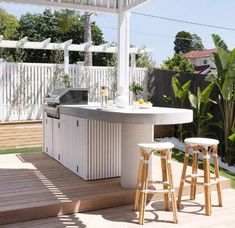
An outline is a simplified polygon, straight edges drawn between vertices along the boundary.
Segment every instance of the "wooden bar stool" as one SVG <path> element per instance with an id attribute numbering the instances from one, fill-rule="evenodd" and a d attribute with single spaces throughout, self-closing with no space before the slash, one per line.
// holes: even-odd
<path id="1" fill-rule="evenodd" d="M 147 198 L 147 194 L 151 194 L 162 193 L 164 194 L 164 209 L 169 211 L 169 198 L 168 194 L 170 194 L 171 198 L 173 214 L 173 219 L 176 224 L 178 222 L 177 215 L 177 208 L 175 195 L 175 191 L 173 181 L 171 165 L 171 149 L 175 146 L 171 143 L 163 142 L 156 143 L 142 144 L 137 145 L 140 147 L 140 153 L 141 159 L 140 159 L 136 190 L 134 206 L 134 210 L 139 212 L 139 224 L 144 224 L 144 219 L 145 207 Z M 154 152 L 160 152 L 161 161 L 162 177 L 162 181 L 148 181 L 148 177 L 149 159 Z M 149 185 L 155 186 L 153 184 L 163 184 L 163 189 L 153 190 Z"/>
<path id="2" fill-rule="evenodd" d="M 181 179 L 178 195 L 177 205 L 178 209 L 180 207 L 184 184 L 185 182 L 190 184 L 190 198 L 191 200 L 195 199 L 196 193 L 196 185 L 200 185 L 204 186 L 205 202 L 205 211 L 206 215 L 211 215 L 211 185 L 216 183 L 217 188 L 217 192 L 219 204 L 220 207 L 222 207 L 222 198 L 221 187 L 219 179 L 219 170 L 218 159 L 217 154 L 219 141 L 214 139 L 204 138 L 185 138 L 186 149 Z M 190 148 L 193 150 L 192 175 L 186 175 L 186 170 L 188 165 Z M 197 170 L 198 172 L 198 160 L 200 151 L 203 155 L 203 165 L 204 175 L 202 176 L 198 175 Z M 215 173 L 214 177 L 210 177 L 210 153 L 214 154 L 213 155 Z M 204 181 L 197 181 L 198 176 L 204 178 Z"/>

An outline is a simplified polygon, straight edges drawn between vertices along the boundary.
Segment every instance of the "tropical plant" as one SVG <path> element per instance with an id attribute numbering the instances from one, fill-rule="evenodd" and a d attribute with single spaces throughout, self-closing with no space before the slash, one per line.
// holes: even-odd
<path id="1" fill-rule="evenodd" d="M 209 75 L 208 79 L 216 84 L 219 89 L 220 93 L 220 100 L 219 104 L 220 106 L 223 119 L 224 141 L 224 147 L 225 147 L 223 155 L 224 160 L 229 164 L 234 164 L 235 160 L 235 151 L 232 147 L 232 143 L 229 139 L 229 136 L 233 134 L 232 130 L 233 130 L 235 119 L 235 49 L 229 51 L 227 46 L 223 40 L 221 39 L 219 35 L 213 34 L 212 37 L 217 51 L 214 55 L 214 60 L 217 70 L 217 74 L 213 74 Z"/>
<path id="2" fill-rule="evenodd" d="M 213 135 L 209 128 L 212 123 L 212 119 L 214 118 L 213 114 L 209 112 L 209 108 L 210 106 L 214 101 L 210 98 L 211 92 L 212 92 L 214 87 L 214 83 L 212 81 L 205 89 L 201 91 L 200 87 L 197 88 L 197 94 L 195 95 L 190 92 L 189 93 L 189 99 L 192 109 L 193 107 L 194 113 L 194 119 L 192 124 L 191 125 L 190 132 L 192 136 L 201 137 L 205 137 Z"/>
<path id="3" fill-rule="evenodd" d="M 171 82 L 174 95 L 174 98 L 171 97 L 166 95 L 163 96 L 164 101 L 169 105 L 174 107 L 183 108 L 185 103 L 185 99 L 188 98 L 189 90 L 191 84 L 191 80 L 186 81 L 182 86 L 182 84 L 179 80 L 180 75 L 179 74 L 175 74 L 177 75 L 173 76 Z M 185 132 L 185 131 L 182 124 L 178 124 L 180 125 L 175 126 L 175 133 L 178 138 L 182 141 L 183 140 L 183 136 Z"/>
<path id="4" fill-rule="evenodd" d="M 231 134 L 228 139 L 231 141 L 232 145 L 232 149 L 234 152 L 235 148 L 235 126 L 234 126 L 232 130 L 233 134 L 232 132 L 232 136 Z M 235 122 L 233 123 L 235 124 Z"/>
<path id="5" fill-rule="evenodd" d="M 178 77 L 179 79 L 179 74 L 178 74 L 173 77 L 172 78 L 172 86 L 175 98 L 179 101 L 178 102 L 180 108 L 183 108 L 185 100 L 186 97 L 188 96 L 189 88 L 191 84 L 191 80 L 189 80 L 182 85 L 179 80 Z"/>

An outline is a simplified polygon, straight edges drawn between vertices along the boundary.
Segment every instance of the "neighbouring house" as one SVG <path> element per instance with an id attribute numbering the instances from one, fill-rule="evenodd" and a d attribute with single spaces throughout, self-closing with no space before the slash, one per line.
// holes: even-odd
<path id="1" fill-rule="evenodd" d="M 206 50 L 198 51 L 191 51 L 184 54 L 190 61 L 195 67 L 195 73 L 202 74 L 207 74 L 216 69 L 215 65 L 213 61 L 213 55 L 216 51 L 216 49 L 204 49 Z"/>

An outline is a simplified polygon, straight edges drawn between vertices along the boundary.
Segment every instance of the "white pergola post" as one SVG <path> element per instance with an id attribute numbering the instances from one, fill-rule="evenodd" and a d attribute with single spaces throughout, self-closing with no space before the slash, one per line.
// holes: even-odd
<path id="1" fill-rule="evenodd" d="M 130 13 L 128 12 L 124 12 L 120 11 L 118 15 L 118 61 L 117 78 L 118 94 L 123 93 L 121 94 L 128 95 L 129 93 L 129 58 L 130 38 Z M 122 2 L 121 0 L 120 3 Z"/>
<path id="2" fill-rule="evenodd" d="M 131 68 L 135 68 L 136 66 L 136 54 L 135 53 L 131 53 Z"/>
<path id="3" fill-rule="evenodd" d="M 63 46 L 64 52 L 64 72 L 65 74 L 69 74 L 69 48 L 73 41 L 72 39 L 69 40 L 64 42 L 62 46 Z"/>
<path id="4" fill-rule="evenodd" d="M 65 74 L 69 74 L 69 51 L 66 47 L 64 50 L 64 72 Z"/>

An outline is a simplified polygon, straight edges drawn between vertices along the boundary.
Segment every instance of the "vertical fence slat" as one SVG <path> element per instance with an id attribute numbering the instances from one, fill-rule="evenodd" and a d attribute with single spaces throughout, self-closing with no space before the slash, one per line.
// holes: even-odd
<path id="1" fill-rule="evenodd" d="M 52 89 L 53 80 L 55 68 L 55 64 L 27 63 L 12 63 L 0 62 L 0 120 L 17 120 L 19 116 L 18 110 L 12 105 L 12 101 L 13 95 L 24 98 L 24 103 L 27 103 L 26 99 L 30 98 L 28 103 L 25 109 L 21 110 L 20 120 L 33 119 L 41 118 L 41 105 L 42 105 L 44 96 Z M 69 66 L 69 73 L 71 77 L 71 81 L 72 87 L 88 87 L 90 91 L 89 101 L 94 102 L 99 101 L 100 94 L 100 86 L 105 85 L 111 88 L 112 78 L 111 74 L 113 74 L 114 68 L 106 67 L 86 67 L 74 64 Z M 141 84 L 145 74 L 145 69 L 136 69 L 138 68 L 130 70 L 130 78 L 135 75 L 135 79 Z M 24 74 L 23 76 L 27 86 L 24 89 L 24 95 L 18 88 L 21 79 L 20 70 L 22 66 L 24 69 Z"/>

